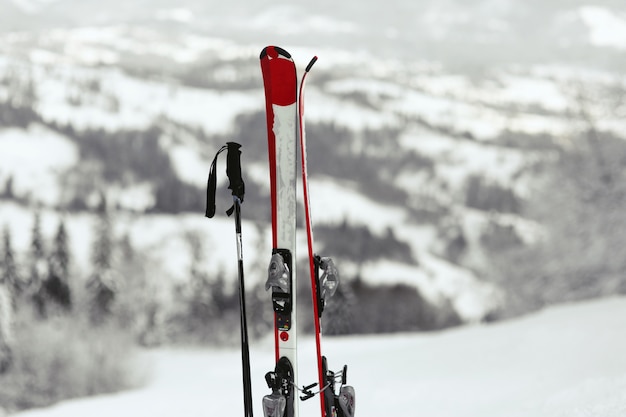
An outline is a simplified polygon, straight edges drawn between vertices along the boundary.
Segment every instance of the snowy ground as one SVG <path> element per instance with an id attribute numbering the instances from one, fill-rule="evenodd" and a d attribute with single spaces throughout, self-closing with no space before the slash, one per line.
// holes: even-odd
<path id="1" fill-rule="evenodd" d="M 481 417 L 552 416 L 574 417 L 591 416 L 614 417 L 626 415 L 626 298 L 612 298 L 584 303 L 555 307 L 527 317 L 499 324 L 467 327 L 439 333 L 326 339 L 325 347 L 331 366 L 338 368 L 344 363 L 349 363 L 349 381 L 357 390 L 357 413 L 358 417 L 377 416 Z M 243 416 L 239 351 L 208 349 L 203 350 L 161 350 L 149 353 L 145 358 L 152 372 L 149 385 L 141 389 L 119 394 L 66 402 L 50 408 L 19 413 L 19 417 L 88 417 Z M 255 415 L 261 416 L 260 399 L 267 391 L 263 382 L 263 373 L 271 367 L 272 357 L 271 341 L 253 343 L 251 354 Z M 300 338 L 300 384 L 314 380 L 313 362 L 313 340 Z M 300 404 L 300 415 L 304 417 L 318 416 L 316 399 Z"/>

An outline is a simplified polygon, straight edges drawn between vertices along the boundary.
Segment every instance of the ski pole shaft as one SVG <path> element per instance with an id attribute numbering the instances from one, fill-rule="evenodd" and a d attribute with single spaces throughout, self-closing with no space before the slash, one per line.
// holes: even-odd
<path id="1" fill-rule="evenodd" d="M 241 343 L 242 361 L 245 417 L 253 417 L 252 406 L 251 380 L 250 369 L 249 343 L 248 338 L 245 298 L 245 288 L 243 259 L 241 229 L 241 212 L 240 207 L 241 201 L 237 196 L 233 196 L 235 219 L 235 224 L 238 264 L 239 290 L 240 314 Z"/>

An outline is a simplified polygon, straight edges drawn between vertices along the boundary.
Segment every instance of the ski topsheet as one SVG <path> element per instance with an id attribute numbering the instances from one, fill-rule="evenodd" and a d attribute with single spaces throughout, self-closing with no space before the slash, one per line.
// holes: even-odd
<path id="1" fill-rule="evenodd" d="M 266 101 L 269 165 L 271 189 L 272 243 L 272 256 L 268 272 L 267 289 L 272 291 L 272 303 L 275 318 L 274 329 L 276 364 L 275 370 L 266 375 L 267 382 L 273 393 L 263 398 L 263 412 L 268 417 L 297 417 L 298 411 L 294 389 L 297 384 L 297 349 L 295 244 L 296 240 L 296 181 L 297 111 L 297 80 L 295 64 L 289 53 L 279 47 L 269 46 L 262 50 L 260 58 Z"/>

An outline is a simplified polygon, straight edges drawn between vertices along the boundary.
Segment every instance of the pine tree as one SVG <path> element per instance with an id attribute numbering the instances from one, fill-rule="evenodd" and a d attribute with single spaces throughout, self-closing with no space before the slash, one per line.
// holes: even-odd
<path id="1" fill-rule="evenodd" d="M 28 290 L 35 309 L 41 318 L 47 317 L 45 290 L 43 284 L 43 280 L 46 275 L 46 267 L 44 243 L 41 231 L 41 223 L 40 212 L 35 212 L 32 232 L 30 254 L 30 266 L 28 282 Z"/>
<path id="2" fill-rule="evenodd" d="M 12 362 L 12 338 L 13 316 L 16 304 L 15 299 L 18 286 L 17 275 L 12 250 L 9 229 L 5 226 L 3 230 L 3 252 L 0 258 L 0 374 L 6 371 L 10 366 Z"/>
<path id="3" fill-rule="evenodd" d="M 4 284 L 0 284 L 0 374 L 6 371 L 10 366 L 12 362 L 12 339 L 13 308 L 8 288 Z"/>
<path id="4" fill-rule="evenodd" d="M 0 197 L 8 199 L 11 199 L 15 197 L 14 192 L 13 186 L 14 182 L 14 178 L 11 174 L 7 179 L 5 183 L 4 191 L 0 195 Z"/>
<path id="5" fill-rule="evenodd" d="M 223 291 L 224 287 L 223 278 L 212 282 L 208 274 L 201 266 L 204 252 L 202 240 L 198 233 L 192 232 L 188 232 L 186 238 L 191 251 L 190 280 L 190 290 L 188 304 L 189 308 L 190 322 L 199 329 L 203 328 L 207 322 L 219 314 L 225 303 Z"/>
<path id="6" fill-rule="evenodd" d="M 47 298 L 59 306 L 66 311 L 71 309 L 71 292 L 69 284 L 69 269 L 70 257 L 68 247 L 68 238 L 64 222 L 60 221 L 54 240 L 54 246 L 51 254 L 48 260 L 48 275 L 44 285 Z"/>
<path id="7" fill-rule="evenodd" d="M 20 279 L 15 261 L 14 251 L 12 245 L 10 230 L 5 226 L 3 230 L 3 241 L 2 256 L 0 259 L 0 264 L 2 268 L 0 271 L 0 285 L 6 285 L 12 300 L 12 304 L 15 309 L 16 305 L 16 299 L 22 291 L 22 284 Z"/>
<path id="8" fill-rule="evenodd" d="M 159 269 L 158 260 L 152 259 L 144 253 L 137 251 L 133 246 L 130 235 L 126 234 L 119 241 L 116 247 L 116 252 L 120 254 L 119 264 L 116 269 L 123 284 L 123 291 L 120 291 L 115 300 L 115 317 L 122 327 L 132 332 L 137 338 L 140 344 L 147 346 L 153 346 L 159 344 L 164 338 L 164 327 L 162 321 L 163 317 L 157 289 L 154 282 L 147 277 Z"/>
<path id="9" fill-rule="evenodd" d="M 90 317 L 93 324 L 101 324 L 111 314 L 116 295 L 118 284 L 112 267 L 113 255 L 113 244 L 111 220 L 107 210 L 107 205 L 106 200 L 103 195 L 98 211 L 98 222 L 96 226 L 96 235 L 92 249 L 92 256 L 93 272 L 87 282 L 87 289 L 90 296 Z"/>

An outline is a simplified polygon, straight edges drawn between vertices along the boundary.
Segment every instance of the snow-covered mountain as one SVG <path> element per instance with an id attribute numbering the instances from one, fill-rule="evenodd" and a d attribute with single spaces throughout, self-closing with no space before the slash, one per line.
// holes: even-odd
<path id="1" fill-rule="evenodd" d="M 581 117 L 581 93 L 585 95 L 584 110 L 601 129 L 622 134 L 625 124 L 623 99 L 606 94 L 626 91 L 621 62 L 626 24 L 624 8 L 609 1 L 595 5 L 528 2 L 414 2 L 338 4 L 321 1 L 306 5 L 233 2 L 218 12 L 213 1 L 103 2 L 79 0 L 14 0 L 1 6 L 0 24 L 14 15 L 13 23 L 0 32 L 0 102 L 5 104 L 0 135 L 0 195 L 11 184 L 10 197 L 0 202 L 0 226 L 8 226 L 20 251 L 26 252 L 34 205 L 40 204 L 49 236 L 60 216 L 68 221 L 78 269 L 88 269 L 89 215 L 104 188 L 112 205 L 118 207 L 118 234 L 129 234 L 135 245 L 162 262 L 164 279 L 183 279 L 191 261 L 183 240 L 189 231 L 201 232 L 212 251 L 205 268 L 213 270 L 233 270 L 229 223 L 224 218 L 208 224 L 197 204 L 178 216 L 158 207 L 160 180 L 126 164 L 115 173 L 87 147 L 92 141 L 141 136 L 149 145 L 152 131 L 177 180 L 196 189 L 199 202 L 210 160 L 220 143 L 234 138 L 242 142 L 248 187 L 253 193 L 246 208 L 262 230 L 246 227 L 250 258 L 258 256 L 260 236 L 267 231 L 267 172 L 264 146 L 263 97 L 257 54 L 265 44 L 278 43 L 292 52 L 300 69 L 314 53 L 320 57 L 307 89 L 312 207 L 315 224 L 365 226 L 380 239 L 390 236 L 410 247 L 410 259 L 342 258 L 346 276 L 359 276 L 372 283 L 408 282 L 434 303 L 449 301 L 465 320 L 478 321 L 498 307 L 503 295 L 496 284 L 484 280 L 480 273 L 490 262 L 482 246 L 486 231 L 495 226 L 511 229 L 522 242 L 532 242 L 542 235 L 542 226 L 521 216 L 516 206 L 534 192 L 536 162 L 551 155 L 541 144 L 556 143 L 588 127 Z M 471 189 L 499 195 L 495 201 L 477 198 Z M 84 211 L 77 214 L 66 211 L 79 198 Z M 251 271 L 251 279 L 262 280 L 263 271 Z M 595 61 L 580 60 L 583 53 Z"/>

